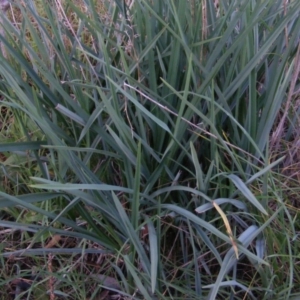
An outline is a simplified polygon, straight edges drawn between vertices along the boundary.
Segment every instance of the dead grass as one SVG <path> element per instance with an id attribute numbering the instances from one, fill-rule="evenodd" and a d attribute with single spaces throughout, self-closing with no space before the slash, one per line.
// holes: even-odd
<path id="1" fill-rule="evenodd" d="M 75 36 L 79 26 L 80 20 L 76 13 L 73 9 L 68 3 L 70 1 L 60 0 L 54 0 L 53 3 L 53 8 L 56 12 L 58 17 L 57 20 L 62 23 L 64 27 L 72 32 L 73 36 Z M 20 28 L 23 18 L 21 8 L 17 5 L 10 5 L 10 6 L 7 12 L 7 15 L 10 21 L 16 26 Z M 104 4 L 104 0 L 96 0 L 95 5 L 96 11 L 103 20 L 111 19 L 107 12 L 106 8 Z M 85 26 L 81 35 L 81 43 L 88 45 L 92 44 L 93 38 L 91 34 Z M 91 14 L 88 10 L 86 5 L 83 0 L 77 0 L 72 3 L 80 12 L 82 12 L 88 16 Z M 35 3 L 36 8 L 40 16 L 47 18 L 47 15 L 44 9 L 43 1 L 37 0 Z M 65 35 L 63 36 L 65 48 L 69 51 L 72 49 L 72 41 Z M 31 20 L 31 22 L 37 29 L 38 25 L 36 23 L 35 18 L 28 11 L 28 15 Z M 27 41 L 34 47 L 34 44 L 31 35 L 27 31 L 26 36 Z M 19 2 L 19 6 L 26 7 L 26 2 L 23 0 Z M 51 27 L 48 27 L 48 31 L 51 36 L 52 34 Z M 48 47 L 53 47 L 49 41 Z M 25 56 L 30 59 L 28 55 Z"/>

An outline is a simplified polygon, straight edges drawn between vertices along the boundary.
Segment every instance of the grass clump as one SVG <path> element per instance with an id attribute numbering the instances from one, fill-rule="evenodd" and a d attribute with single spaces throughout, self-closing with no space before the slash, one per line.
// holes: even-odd
<path id="1" fill-rule="evenodd" d="M 297 191 L 289 174 L 281 171 L 289 167 L 281 149 L 271 138 L 285 106 L 297 101 L 298 49 L 300 23 L 299 16 L 300 3 L 270 0 L 261 2 L 236 1 L 153 1 L 143 0 L 126 3 L 122 1 L 103 1 L 100 15 L 94 1 L 85 1 L 83 5 L 66 0 L 62 3 L 42 1 L 42 11 L 30 0 L 26 6 L 17 6 L 23 18 L 19 25 L 7 20 L 3 25 L 7 34 L 1 40 L 7 50 L 7 60 L 2 54 L 0 67 L 2 106 L 11 111 L 15 119 L 11 123 L 18 132 L 12 134 L 19 143 L 4 139 L 0 149 L 5 157 L 2 161 L 3 178 L 10 181 L 10 187 L 1 191 L 1 220 L 3 248 L 1 257 L 3 286 L 11 286 L 13 279 L 28 283 L 28 291 L 19 291 L 17 297 L 42 289 L 49 299 L 68 297 L 75 299 L 113 299 L 117 295 L 130 299 L 288 299 L 299 296 L 297 252 L 299 246 L 296 201 L 290 203 L 288 195 L 295 195 Z M 286 114 L 284 125 L 291 133 L 297 124 L 292 115 Z M 276 132 L 279 145 L 293 141 L 295 134 L 286 135 Z M 11 289 L 12 294 L 21 286 L 18 282 Z M 8 272 L 13 264 L 19 271 Z M 25 164 L 14 163 L 18 158 Z"/>

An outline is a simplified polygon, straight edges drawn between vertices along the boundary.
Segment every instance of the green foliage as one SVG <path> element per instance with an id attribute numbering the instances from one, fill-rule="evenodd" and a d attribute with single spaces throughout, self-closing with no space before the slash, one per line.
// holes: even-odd
<path id="1" fill-rule="evenodd" d="M 87 255 L 93 245 L 107 256 L 108 265 L 100 273 L 118 278 L 123 294 L 140 299 L 247 299 L 287 299 L 300 293 L 296 262 L 298 242 L 295 226 L 295 211 L 287 205 L 283 192 L 282 177 L 278 168 L 283 158 L 270 163 L 269 138 L 294 76 L 300 28 L 300 2 L 292 1 L 284 8 L 281 1 L 220 1 L 217 7 L 210 1 L 163 1 L 135 0 L 130 9 L 121 1 L 107 1 L 103 15 L 99 16 L 93 0 L 87 0 L 80 6 L 70 1 L 64 1 L 64 7 L 44 0 L 42 13 L 36 9 L 33 1 L 29 0 L 26 7 L 19 6 L 23 20 L 17 26 L 7 20 L 4 25 L 6 36 L 0 38 L 7 50 L 8 58 L 0 54 L 1 104 L 20 116 L 16 122 L 27 138 L 21 143 L 0 144 L 0 151 L 20 156 L 29 155 L 26 189 L 9 194 L 1 191 L 0 207 L 6 213 L 0 222 L 2 227 L 31 232 L 32 244 L 42 243 L 22 255 L 44 256 L 47 251 L 45 240 L 51 235 L 68 236 L 78 240 L 72 252 Z M 17 177 L 11 164 L 2 164 L 3 176 Z M 34 215 L 34 223 L 16 216 L 23 210 Z M 63 293 L 65 281 L 60 278 L 56 287 L 57 293 Z M 78 299 L 82 299 L 82 287 L 77 286 Z M 69 255 L 68 248 L 60 248 L 60 254 Z M 284 272 L 278 270 L 278 259 L 284 266 Z M 84 247 L 80 241 L 90 241 Z M 2 255 L 16 254 L 17 250 Z"/>

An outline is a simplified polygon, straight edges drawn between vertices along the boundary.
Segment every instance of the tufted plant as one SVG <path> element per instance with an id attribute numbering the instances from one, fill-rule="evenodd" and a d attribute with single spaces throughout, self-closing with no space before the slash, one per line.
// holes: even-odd
<path id="1" fill-rule="evenodd" d="M 44 247 L 49 238 L 55 236 L 74 237 L 73 255 L 105 257 L 105 267 L 90 271 L 114 277 L 120 282 L 119 293 L 139 299 L 204 299 L 231 298 L 288 299 L 299 292 L 295 248 L 298 244 L 294 207 L 286 202 L 286 194 L 295 192 L 280 170 L 284 158 L 279 147 L 271 148 L 284 137 L 278 133 L 276 140 L 269 141 L 281 115 L 289 131 L 297 124 L 285 110 L 285 106 L 295 102 L 299 60 L 300 2 L 268 0 L 264 1 L 161 1 L 137 0 L 127 4 L 122 1 L 70 1 L 29 1 L 25 7 L 14 3 L 14 13 L 18 13 L 18 23 L 10 15 L 3 24 L 6 34 L 1 40 L 9 57 L 0 56 L 1 105 L 11 110 L 23 136 L 22 142 L 11 142 L 4 135 L 0 150 L 8 159 L 2 162 L 3 176 L 12 182 L 11 193 L 2 191 L 0 206 L 6 213 L 0 222 L 1 227 L 28 232 L 31 242 L 28 248 L 28 237 L 22 241 L 19 248 L 4 251 L 4 256 L 20 254 L 41 257 L 51 250 L 57 257 L 70 255 L 68 248 Z M 60 279 L 54 289 L 67 294 L 71 279 L 63 281 L 58 272 L 53 275 Z M 20 170 L 25 175 L 19 183 L 17 177 Z M 18 184 L 23 185 L 21 190 L 13 188 Z M 284 266 L 284 272 L 279 271 L 279 264 Z M 22 162 L 17 169 L 15 161 Z M 292 139 L 292 133 L 284 138 Z"/>

